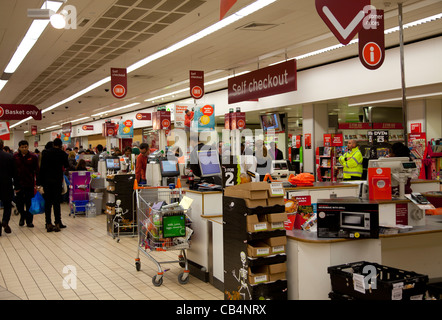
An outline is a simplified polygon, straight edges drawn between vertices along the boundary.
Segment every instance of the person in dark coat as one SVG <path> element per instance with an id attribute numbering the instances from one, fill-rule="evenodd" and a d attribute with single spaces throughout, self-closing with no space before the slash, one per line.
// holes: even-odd
<path id="1" fill-rule="evenodd" d="M 45 210 L 46 226 L 47 232 L 53 231 L 58 232 L 61 228 L 65 228 L 66 226 L 62 224 L 61 217 L 61 209 L 60 205 L 62 197 L 62 185 L 64 177 L 64 169 L 68 170 L 69 168 L 68 156 L 62 149 L 62 143 L 61 139 L 57 138 L 53 141 L 53 147 L 44 151 L 42 154 L 41 165 L 37 181 L 37 185 L 43 187 L 43 195 L 45 202 Z M 54 212 L 54 219 L 55 227 L 52 223 L 51 214 L 52 207 Z"/>
<path id="2" fill-rule="evenodd" d="M 39 163 L 37 155 L 29 151 L 29 143 L 25 140 L 19 141 L 19 149 L 13 156 L 17 168 L 19 181 L 21 188 L 20 192 L 16 192 L 16 205 L 21 217 L 19 222 L 19 226 L 23 226 L 26 221 L 27 227 L 34 227 L 33 222 L 33 216 L 29 211 L 32 199 L 34 196 L 36 177 L 39 171 Z"/>
<path id="3" fill-rule="evenodd" d="M 19 192 L 20 188 L 19 181 L 17 173 L 17 168 L 14 161 L 12 154 L 3 151 L 4 143 L 2 139 L 0 139 L 0 199 L 2 202 L 4 210 L 3 211 L 2 224 L 0 227 L 0 237 L 2 233 L 2 227 L 5 231 L 5 233 L 11 233 L 11 229 L 9 225 L 9 221 L 11 216 L 12 207 L 12 203 L 14 191 Z"/>

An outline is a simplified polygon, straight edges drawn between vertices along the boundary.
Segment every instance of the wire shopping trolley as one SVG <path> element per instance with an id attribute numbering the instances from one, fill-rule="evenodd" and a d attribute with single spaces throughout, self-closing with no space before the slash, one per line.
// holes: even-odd
<path id="1" fill-rule="evenodd" d="M 136 192 L 137 208 L 138 234 L 138 241 L 137 256 L 135 260 L 136 271 L 140 271 L 141 267 L 140 256 L 140 252 L 146 255 L 149 259 L 155 263 L 158 269 L 157 274 L 152 277 L 152 283 L 156 286 L 161 286 L 163 282 L 163 273 L 169 269 L 163 270 L 162 264 L 178 263 L 184 270 L 178 276 L 178 282 L 185 285 L 189 280 L 189 271 L 186 250 L 190 248 L 190 238 L 193 232 L 191 228 L 191 221 L 187 214 L 191 208 L 185 209 L 179 204 L 183 196 L 180 189 L 170 189 L 167 187 L 138 187 L 136 182 L 134 188 Z M 181 252 L 178 256 L 178 260 L 168 261 L 157 261 L 152 254 L 154 252 L 167 252 L 165 251 L 177 250 Z"/>

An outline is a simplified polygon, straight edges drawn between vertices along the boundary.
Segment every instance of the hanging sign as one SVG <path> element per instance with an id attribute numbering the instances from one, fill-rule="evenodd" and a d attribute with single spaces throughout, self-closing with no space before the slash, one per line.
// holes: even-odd
<path id="1" fill-rule="evenodd" d="M 121 99 L 125 97 L 127 93 L 127 70 L 124 68 L 111 68 L 111 83 L 112 93 L 115 98 Z"/>
<path id="2" fill-rule="evenodd" d="M 186 120 L 186 116 L 188 112 L 188 106 L 184 106 L 176 105 L 175 107 L 174 114 L 175 112 L 174 121 L 174 127 L 177 128 L 185 128 Z M 189 122 L 189 126 L 190 128 L 190 124 Z"/>
<path id="3" fill-rule="evenodd" d="M 204 71 L 197 71 L 191 70 L 190 73 L 190 92 L 191 96 L 195 99 L 200 99 L 203 97 L 204 93 Z"/>
<path id="4" fill-rule="evenodd" d="M 37 130 L 38 132 L 37 127 L 36 125 L 32 125 L 31 128 L 31 134 L 34 136 L 38 135 L 37 134 Z"/>
<path id="5" fill-rule="evenodd" d="M 367 69 L 374 70 L 379 68 L 383 64 L 385 57 L 385 47 L 384 24 L 384 10 L 376 10 L 372 9 L 366 19 L 364 19 L 363 26 L 359 33 L 359 57 L 361 62 Z"/>
<path id="6" fill-rule="evenodd" d="M 365 6 L 370 5 L 370 0 L 316 0 L 315 3 L 317 12 L 341 44 L 347 45 L 361 29 L 363 21 L 366 16 L 366 12 L 364 10 Z"/>
<path id="7" fill-rule="evenodd" d="M 133 120 L 120 120 L 118 126 L 118 132 L 117 137 L 120 138 L 133 138 L 134 131 Z"/>
<path id="8" fill-rule="evenodd" d="M 171 112 L 162 110 L 163 111 L 157 111 L 152 113 L 152 126 L 153 130 L 170 130 L 171 128 Z"/>
<path id="9" fill-rule="evenodd" d="M 195 112 L 192 124 L 192 128 L 196 129 L 199 131 L 210 130 L 214 130 L 215 126 L 215 107 L 216 106 L 207 104 L 208 105 L 203 105 L 195 107 Z"/>
<path id="10" fill-rule="evenodd" d="M 220 20 L 222 20 L 227 13 L 233 6 L 237 1 L 238 0 L 220 0 Z"/>
<path id="11" fill-rule="evenodd" d="M 243 101 L 248 101 L 264 97 L 285 93 L 297 90 L 297 79 L 296 60 L 293 59 L 286 62 L 281 63 L 261 69 L 236 77 L 229 78 L 228 83 L 228 103 L 230 104 Z"/>
<path id="12" fill-rule="evenodd" d="M 152 116 L 151 113 L 137 113 L 136 115 L 136 119 L 140 121 L 151 120 L 152 120 Z"/>
<path id="13" fill-rule="evenodd" d="M 10 140 L 10 135 L 9 122 L 1 122 L 0 120 L 0 139 L 5 140 Z"/>
<path id="14" fill-rule="evenodd" d="M 93 131 L 94 129 L 94 125 L 83 125 L 82 128 L 82 130 L 87 131 Z"/>
<path id="15" fill-rule="evenodd" d="M 31 117 L 35 120 L 39 121 L 42 120 L 42 114 L 40 109 L 33 105 L 17 104 L 0 104 L 0 120 L 22 120 Z"/>

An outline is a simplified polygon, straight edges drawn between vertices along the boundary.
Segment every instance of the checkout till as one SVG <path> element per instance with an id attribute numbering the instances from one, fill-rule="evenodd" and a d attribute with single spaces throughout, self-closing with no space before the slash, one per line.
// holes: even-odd
<path id="1" fill-rule="evenodd" d="M 418 226 L 425 226 L 425 211 L 431 204 L 419 193 L 405 194 L 405 187 L 408 181 L 417 172 L 416 164 L 407 158 L 395 157 L 397 158 L 380 158 L 376 160 L 369 160 L 367 181 L 354 181 L 350 183 L 359 183 L 359 197 L 327 199 L 319 199 L 317 205 L 317 232 L 318 238 L 378 238 L 380 233 L 400 232 Z M 408 213 L 407 220 L 407 225 L 398 224 L 396 218 L 398 205 Z M 392 189 L 400 190 L 397 195 L 392 194 Z"/>

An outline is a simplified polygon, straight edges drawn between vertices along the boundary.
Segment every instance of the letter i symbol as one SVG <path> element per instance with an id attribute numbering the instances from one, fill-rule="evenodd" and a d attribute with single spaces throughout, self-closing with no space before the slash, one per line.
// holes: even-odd
<path id="1" fill-rule="evenodd" d="M 370 60 L 373 64 L 375 61 L 374 52 L 374 48 L 372 45 L 370 48 Z"/>

